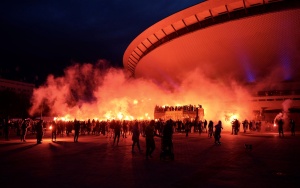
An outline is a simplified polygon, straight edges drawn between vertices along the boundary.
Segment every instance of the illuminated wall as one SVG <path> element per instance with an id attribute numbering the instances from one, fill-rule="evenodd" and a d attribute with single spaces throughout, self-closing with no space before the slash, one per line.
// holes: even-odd
<path id="1" fill-rule="evenodd" d="M 285 4 L 268 4 L 269 1 L 255 0 L 249 1 L 232 0 L 228 1 L 208 1 L 182 11 L 170 16 L 154 25 L 150 27 L 142 33 L 130 44 L 123 57 L 124 67 L 132 73 L 135 77 L 141 77 L 154 79 L 158 82 L 166 81 L 172 84 L 180 82 L 184 73 L 199 68 L 207 77 L 217 79 L 233 79 L 245 82 L 258 82 L 272 71 L 281 70 L 276 81 L 295 80 L 300 80 L 296 70 L 299 70 L 299 48 L 300 14 L 299 4 L 295 1 L 285 1 L 288 2 L 294 2 L 297 6 L 292 8 L 288 6 L 281 9 L 281 5 L 287 5 Z M 190 31 L 198 22 L 203 25 L 195 31 Z M 209 19 L 212 23 L 206 27 L 203 26 Z M 267 8 L 274 9 L 274 11 L 259 11 Z M 251 8 L 256 6 L 260 8 L 256 8 L 254 13 L 251 13 Z M 223 15 L 221 22 L 217 20 L 220 15 Z M 233 17 L 239 17 L 235 20 Z"/>

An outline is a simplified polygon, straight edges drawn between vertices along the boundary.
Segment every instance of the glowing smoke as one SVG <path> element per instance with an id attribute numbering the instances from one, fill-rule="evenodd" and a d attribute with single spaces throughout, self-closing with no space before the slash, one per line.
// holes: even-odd
<path id="1" fill-rule="evenodd" d="M 292 106 L 292 102 L 294 102 L 290 99 L 285 100 L 282 104 L 283 110 L 283 111 L 285 114 L 289 112 L 289 110 Z"/>
<path id="2" fill-rule="evenodd" d="M 276 117 L 274 119 L 274 126 L 276 126 L 276 122 L 280 119 L 287 120 L 289 117 L 289 110 L 292 106 L 292 103 L 293 101 L 289 99 L 286 100 L 282 103 L 283 111 L 276 115 Z M 286 122 L 285 120 L 284 122 Z"/>
<path id="3" fill-rule="evenodd" d="M 205 110 L 205 119 L 214 121 L 223 120 L 225 116 L 224 112 L 238 112 L 239 117 L 244 118 L 251 118 L 249 112 L 250 97 L 244 89 L 234 82 L 230 83 L 222 83 L 204 78 L 199 69 L 187 74 L 184 79 L 175 90 L 170 91 L 148 80 L 127 78 L 123 69 L 110 68 L 106 69 L 101 68 L 98 64 L 94 65 L 90 64 L 77 64 L 69 67 L 65 71 L 65 75 L 61 77 L 56 77 L 49 75 L 45 84 L 34 90 L 30 112 L 31 115 L 36 115 L 48 109 L 47 115 L 62 117 L 72 120 L 75 118 L 84 120 L 97 118 L 98 119 L 152 119 L 154 114 L 154 109 L 155 105 L 168 105 L 172 106 L 179 105 L 196 105 L 201 104 Z"/>

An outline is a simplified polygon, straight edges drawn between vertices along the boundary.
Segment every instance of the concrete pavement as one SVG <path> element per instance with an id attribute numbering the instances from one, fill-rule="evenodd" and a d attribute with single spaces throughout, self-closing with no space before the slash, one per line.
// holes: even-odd
<path id="1" fill-rule="evenodd" d="M 112 139 L 104 136 L 86 135 L 80 135 L 78 143 L 74 143 L 72 136 L 57 137 L 57 142 L 51 142 L 50 133 L 46 133 L 42 144 L 37 144 L 34 135 L 28 135 L 26 144 L 21 142 L 18 137 L 11 135 L 10 140 L 6 142 L 1 136 L 0 141 L 0 162 L 1 166 L 0 181 L 1 187 L 54 187 L 232 187 L 300 187 L 300 134 L 293 137 L 287 132 L 284 138 L 279 138 L 277 133 L 264 133 L 250 132 L 245 134 L 233 135 L 228 132 L 222 132 L 221 145 L 215 145 L 212 137 L 208 139 L 207 134 L 192 133 L 187 137 L 182 133 L 175 133 L 173 141 L 174 145 L 175 160 L 160 160 L 160 138 L 156 138 L 156 149 L 151 159 L 145 160 L 145 139 L 140 136 L 140 142 L 143 153 L 136 152 L 132 155 L 131 148 L 132 141 L 130 136 L 120 139 L 119 146 L 112 146 Z M 250 144 L 254 147 L 252 151 L 246 151 L 243 144 Z"/>

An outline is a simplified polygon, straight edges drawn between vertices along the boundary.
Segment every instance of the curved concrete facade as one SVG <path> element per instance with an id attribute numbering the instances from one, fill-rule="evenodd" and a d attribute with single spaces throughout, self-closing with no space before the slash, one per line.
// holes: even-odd
<path id="1" fill-rule="evenodd" d="M 147 78 L 160 82 L 168 80 L 170 82 L 180 82 L 184 74 L 197 68 L 201 70 L 207 77 L 221 79 L 233 79 L 245 82 L 255 82 L 260 80 L 268 73 L 274 70 L 282 70 L 276 81 L 294 80 L 299 81 L 300 77 L 298 71 L 300 68 L 300 8 L 299 1 L 295 0 L 278 1 L 258 0 L 210 0 L 186 9 L 168 17 L 153 25 L 146 30 L 133 40 L 124 53 L 123 62 L 125 69 L 129 71 L 133 76 Z"/>

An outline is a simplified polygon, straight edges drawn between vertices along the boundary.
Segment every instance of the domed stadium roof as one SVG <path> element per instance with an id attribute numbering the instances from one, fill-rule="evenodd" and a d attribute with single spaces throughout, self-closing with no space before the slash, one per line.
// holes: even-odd
<path id="1" fill-rule="evenodd" d="M 203 2 L 172 15 L 151 26 L 133 40 L 126 50 L 123 57 L 123 63 L 125 68 L 132 76 L 152 79 L 158 82 L 181 82 L 183 74 L 196 69 L 200 69 L 203 74 L 209 78 L 226 80 L 227 79 L 232 79 L 247 83 L 258 82 L 266 76 L 275 75 L 278 81 L 296 80 L 300 81 L 300 74 L 298 74 L 300 66 L 300 3 L 296 0 L 283 0 L 279 1 L 269 0 L 212 0 Z"/>

